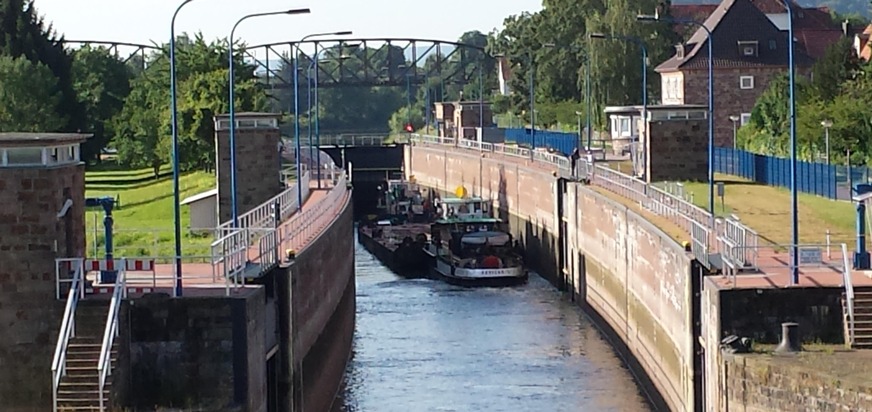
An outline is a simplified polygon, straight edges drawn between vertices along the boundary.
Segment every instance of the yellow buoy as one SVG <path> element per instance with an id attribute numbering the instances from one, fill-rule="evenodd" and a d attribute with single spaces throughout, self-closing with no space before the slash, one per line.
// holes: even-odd
<path id="1" fill-rule="evenodd" d="M 455 195 L 459 198 L 465 198 L 467 194 L 467 192 L 466 188 L 462 186 L 458 186 L 455 190 Z"/>

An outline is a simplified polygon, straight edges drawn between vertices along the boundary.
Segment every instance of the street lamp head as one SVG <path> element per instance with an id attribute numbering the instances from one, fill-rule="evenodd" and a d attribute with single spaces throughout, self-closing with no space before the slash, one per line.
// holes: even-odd
<path id="1" fill-rule="evenodd" d="M 733 122 L 738 122 L 740 119 L 740 117 L 735 115 L 731 115 L 730 117 L 729 115 L 729 120 Z"/>
<path id="2" fill-rule="evenodd" d="M 556 46 L 556 44 L 554 43 L 545 43 L 544 42 L 543 47 L 550 48 L 555 48 Z"/>
<path id="3" fill-rule="evenodd" d="M 830 120 L 825 120 L 821 122 L 821 125 L 825 128 L 829 128 L 833 126 L 833 122 Z"/>
<path id="4" fill-rule="evenodd" d="M 294 9 L 288 10 L 284 13 L 290 15 L 305 14 L 309 14 L 311 9 L 307 8 L 303 8 L 301 9 Z"/>
<path id="5" fill-rule="evenodd" d="M 645 15 L 641 14 L 637 15 L 637 21 L 644 22 L 655 22 L 660 20 L 659 15 L 656 11 L 654 15 Z"/>
<path id="6" fill-rule="evenodd" d="M 576 111 L 575 114 L 579 116 L 580 116 L 584 113 L 580 111 Z"/>
<path id="7" fill-rule="evenodd" d="M 340 36 L 352 35 L 354 33 L 351 31 L 339 31 L 334 33 L 333 34 L 333 35 Z"/>
<path id="8" fill-rule="evenodd" d="M 589 34 L 589 38 L 594 39 L 606 39 L 608 36 L 606 34 L 597 32 L 598 33 L 591 33 Z"/>

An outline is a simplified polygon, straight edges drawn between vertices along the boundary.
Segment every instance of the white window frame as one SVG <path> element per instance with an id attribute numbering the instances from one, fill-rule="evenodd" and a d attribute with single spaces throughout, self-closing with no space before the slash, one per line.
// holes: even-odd
<path id="1" fill-rule="evenodd" d="M 750 122 L 751 114 L 752 113 L 742 113 L 740 117 L 740 126 L 744 126 L 746 124 Z"/>
<path id="2" fill-rule="evenodd" d="M 740 89 L 745 90 L 749 90 L 754 89 L 755 83 L 755 81 L 754 76 L 744 76 L 744 75 L 739 77 L 739 83 Z M 749 81 L 749 83 L 746 87 L 746 81 Z"/>

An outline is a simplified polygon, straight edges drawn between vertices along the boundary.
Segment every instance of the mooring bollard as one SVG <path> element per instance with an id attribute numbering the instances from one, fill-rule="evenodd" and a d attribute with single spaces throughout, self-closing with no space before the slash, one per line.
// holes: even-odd
<path id="1" fill-rule="evenodd" d="M 786 322 L 782 324 L 782 340 L 775 350 L 776 353 L 790 353 L 802 351 L 799 330 L 799 324 L 794 322 Z"/>

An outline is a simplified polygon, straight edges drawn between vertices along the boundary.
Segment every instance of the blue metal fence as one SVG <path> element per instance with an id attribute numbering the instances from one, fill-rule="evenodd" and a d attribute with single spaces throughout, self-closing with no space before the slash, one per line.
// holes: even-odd
<path id="1" fill-rule="evenodd" d="M 568 156 L 579 145 L 579 135 L 574 133 L 559 132 L 540 130 L 537 129 L 535 133 L 535 142 L 533 142 L 533 135 L 530 128 L 510 128 L 505 130 L 505 139 L 507 143 L 513 143 L 525 147 L 534 147 L 538 148 L 545 147 L 561 153 Z"/>
<path id="2" fill-rule="evenodd" d="M 718 146 L 715 150 L 714 168 L 715 172 L 742 177 L 757 183 L 790 188 L 790 159 L 770 156 Z M 869 171 L 867 167 L 850 167 L 813 162 L 797 161 L 797 182 L 799 191 L 832 199 L 850 200 L 851 196 L 850 186 L 869 183 Z"/>

